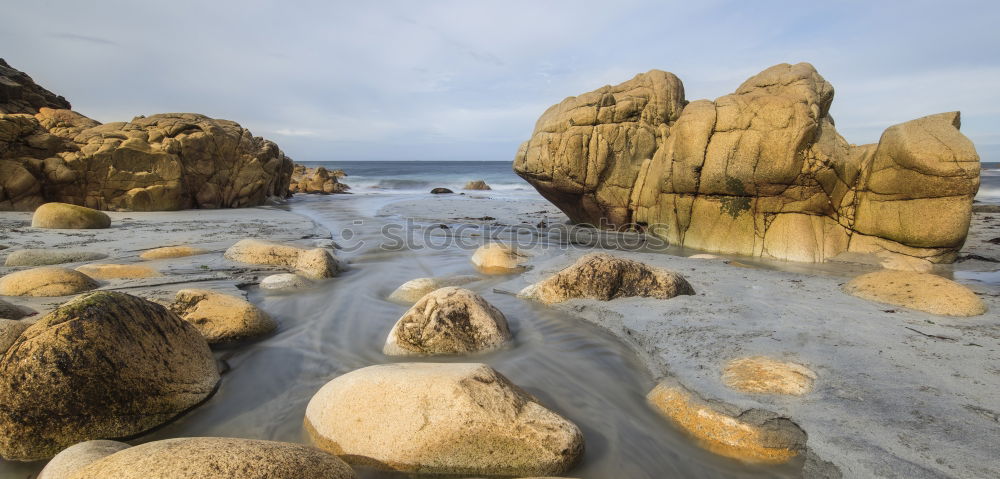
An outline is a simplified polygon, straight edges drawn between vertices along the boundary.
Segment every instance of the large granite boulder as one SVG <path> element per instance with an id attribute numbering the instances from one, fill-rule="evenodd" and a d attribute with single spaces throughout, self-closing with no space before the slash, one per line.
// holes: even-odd
<path id="1" fill-rule="evenodd" d="M 485 364 L 427 363 L 401 363 L 366 367 L 335 378 L 320 389 L 307 405 L 305 427 L 319 447 L 354 463 L 418 474 L 513 476 L 537 476 L 561 474 L 571 468 L 582 455 L 584 445 L 582 433 L 575 425 L 541 405 L 536 399 Z"/>
<path id="2" fill-rule="evenodd" d="M 255 136 L 235 122 L 189 113 L 173 113 L 136 117 L 130 121 L 102 124 L 68 109 L 69 104 L 51 100 L 35 108 L 21 102 L 3 103 L 9 82 L 21 83 L 4 63 L 0 68 L 0 210 L 30 210 L 45 202 L 58 201 L 104 210 L 125 210 L 140 211 L 259 206 L 272 197 L 287 198 L 293 163 L 273 142 Z"/>
<path id="3" fill-rule="evenodd" d="M 66 479 L 81 469 L 96 461 L 120 451 L 130 448 L 130 444 L 111 440 L 92 440 L 82 442 L 69 447 L 60 452 L 50 460 L 39 474 L 37 479 Z"/>
<path id="4" fill-rule="evenodd" d="M 987 305 L 971 289 L 957 282 L 933 274 L 904 271 L 882 270 L 858 276 L 843 286 L 843 290 L 849 294 L 868 300 L 909 308 L 939 315 L 964 317 L 981 315 L 987 312 Z"/>
<path id="5" fill-rule="evenodd" d="M 277 327 L 276 322 L 265 312 L 242 298 L 204 289 L 182 289 L 176 293 L 174 300 L 168 308 L 196 328 L 210 344 L 227 343 L 263 336 L 272 333 Z"/>
<path id="6" fill-rule="evenodd" d="M 107 258 L 106 254 L 91 251 L 67 249 L 61 248 L 59 249 L 54 248 L 50 249 L 27 249 L 17 250 L 10 253 L 5 260 L 4 265 L 9 267 L 28 266 L 44 266 L 69 263 L 73 263 L 97 260 Z"/>
<path id="7" fill-rule="evenodd" d="M 504 314 L 479 295 L 469 290 L 456 287 L 443 287 L 430 292 L 416 302 L 396 323 L 387 337 L 383 350 L 386 355 L 405 356 L 460 354 L 488 351 L 500 348 L 513 338 Z"/>
<path id="8" fill-rule="evenodd" d="M 290 193 L 324 194 L 345 193 L 350 189 L 348 185 L 339 182 L 338 178 L 344 176 L 343 171 L 337 170 L 332 172 L 321 166 L 314 168 L 307 167 L 303 165 L 297 164 L 294 167 L 289 188 Z"/>
<path id="9" fill-rule="evenodd" d="M 342 459 L 314 448 L 298 444 L 273 441 L 230 438 L 195 437 L 161 440 L 129 448 L 96 460 L 71 474 L 65 479 L 304 479 L 354 479 L 358 476 Z"/>
<path id="10" fill-rule="evenodd" d="M 77 271 L 59 267 L 49 266 L 19 271 L 0 277 L 0 295 L 11 296 L 55 297 L 76 294 L 94 289 L 99 286 L 95 280 L 83 273 Z"/>
<path id="11" fill-rule="evenodd" d="M 280 266 L 292 269 L 297 273 L 309 279 L 324 279 L 334 277 L 346 267 L 325 248 L 316 248 L 308 249 L 286 244 L 254 239 L 244 239 L 239 241 L 226 250 L 224 257 L 232 261 L 253 264 Z"/>
<path id="12" fill-rule="evenodd" d="M 167 422 L 205 400 L 215 389 L 219 377 L 214 358 L 205 340 L 196 329 L 160 305 L 122 293 L 102 291 L 81 296 L 61 306 L 25 330 L 0 358 L 0 431 L 0 457 L 9 460 L 30 461 L 51 457 L 64 448 L 84 440 L 126 437 L 142 433 Z"/>
<path id="13" fill-rule="evenodd" d="M 111 219 L 107 214 L 93 209 L 72 204 L 54 202 L 44 204 L 38 207 L 33 214 L 31 226 L 35 228 L 58 229 L 102 229 L 111 227 Z"/>
<path id="14" fill-rule="evenodd" d="M 979 187 L 980 164 L 973 144 L 959 132 L 959 112 L 941 113 L 887 128 L 878 144 L 853 146 L 838 134 L 829 113 L 834 88 L 807 63 L 776 65 L 747 80 L 733 93 L 714 100 L 686 101 L 680 80 L 672 74 L 654 69 L 626 82 L 567 99 L 547 110 L 538 121 L 531 139 L 520 146 L 513 169 L 576 222 L 616 228 L 628 226 L 642 228 L 674 244 L 716 252 L 801 261 L 821 262 L 846 251 L 868 253 L 891 251 L 938 262 L 952 262 L 965 239 L 971 216 L 972 200 Z"/>

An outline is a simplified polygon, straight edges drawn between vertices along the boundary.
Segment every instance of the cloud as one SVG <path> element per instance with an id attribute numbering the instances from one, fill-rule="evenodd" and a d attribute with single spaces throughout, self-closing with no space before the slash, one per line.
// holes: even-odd
<path id="1" fill-rule="evenodd" d="M 298 3 L 176 0 L 168 8 L 156 3 L 108 0 L 100 10 L 79 2 L 27 2 L 5 12 L 5 28 L 0 33 L 8 61 L 54 91 L 67 97 L 79 111 L 104 122 L 164 111 L 194 111 L 237 121 L 259 135 L 273 137 L 291 157 L 305 160 L 338 157 L 345 159 L 510 159 L 544 110 L 566 97 L 625 80 L 653 68 L 672 71 L 684 81 L 688 99 L 714 98 L 731 92 L 749 76 L 775 63 L 809 61 L 838 89 L 833 111 L 839 128 L 851 142 L 872 142 L 889 125 L 931 113 L 961 109 L 964 131 L 976 142 L 995 145 L 1000 127 L 1000 58 L 992 51 L 1000 42 L 1000 3 L 955 1 L 946 9 L 930 1 L 915 0 L 907 6 L 856 1 L 813 3 L 713 1 L 698 2 L 494 1 L 375 2 L 307 1 Z"/>

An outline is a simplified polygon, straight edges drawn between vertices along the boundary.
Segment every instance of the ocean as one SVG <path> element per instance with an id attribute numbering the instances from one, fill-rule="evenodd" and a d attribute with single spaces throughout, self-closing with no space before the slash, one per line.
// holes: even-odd
<path id="1" fill-rule="evenodd" d="M 301 162 L 310 167 L 323 166 L 329 169 L 342 169 L 349 175 L 342 181 L 351 187 L 354 193 L 385 191 L 395 193 L 425 193 L 436 187 L 443 187 L 458 191 L 469 181 L 482 179 L 496 191 L 532 192 L 533 188 L 514 173 L 511 161 L 330 161 L 326 162 Z M 982 162 L 981 185 L 976 200 L 983 203 L 1000 204 L 1000 162 Z"/>

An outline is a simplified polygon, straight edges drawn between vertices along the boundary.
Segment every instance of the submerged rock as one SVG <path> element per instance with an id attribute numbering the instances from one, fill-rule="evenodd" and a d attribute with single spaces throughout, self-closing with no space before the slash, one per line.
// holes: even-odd
<path id="1" fill-rule="evenodd" d="M 268 314 L 249 302 L 237 297 L 203 289 L 183 289 L 177 292 L 174 300 L 168 308 L 196 328 L 210 344 L 232 342 L 271 334 L 278 326 Z"/>
<path id="2" fill-rule="evenodd" d="M 281 291 L 303 289 L 313 286 L 312 281 L 296 274 L 288 273 L 282 273 L 268 276 L 262 279 L 259 285 L 261 289 L 276 291 Z"/>
<path id="3" fill-rule="evenodd" d="M 97 460 L 70 475 L 66 479 L 305 479 L 353 479 L 357 477 L 353 470 L 341 459 L 317 449 L 297 444 L 273 441 L 227 438 L 196 437 L 155 441 L 126 449 Z"/>
<path id="4" fill-rule="evenodd" d="M 435 188 L 434 188 L 429 192 L 432 194 L 450 194 L 454 193 L 453 191 L 447 188 L 439 187 Z"/>
<path id="5" fill-rule="evenodd" d="M 7 257 L 5 261 L 5 266 L 11 267 L 22 266 L 42 266 L 59 264 L 80 262 L 104 259 L 107 255 L 95 252 L 53 249 L 24 249 L 11 252 Z"/>
<path id="6" fill-rule="evenodd" d="M 724 384 L 733 389 L 749 393 L 778 394 L 799 396 L 807 393 L 812 390 L 813 383 L 817 376 L 812 370 L 800 364 L 776 360 L 771 358 L 757 356 L 737 359 L 729 362 L 725 367 L 722 377 Z"/>
<path id="7" fill-rule="evenodd" d="M 338 377 L 323 386 L 310 401 L 306 411 L 305 427 L 316 444 L 350 462 L 411 473 L 433 474 L 523 476 L 560 474 L 570 469 L 584 452 L 583 436 L 575 425 L 544 407 L 534 398 L 487 365 L 444 363 L 402 363 L 366 367 Z"/>
<path id="8" fill-rule="evenodd" d="M 726 410 L 726 406 L 711 404 L 698 398 L 681 386 L 667 382 L 660 382 L 647 396 L 649 403 L 661 414 L 698 441 L 700 445 L 713 453 L 751 463 L 785 463 L 798 456 L 805 448 L 806 434 L 792 421 L 761 410 L 751 410 L 736 414 Z"/>
<path id="9" fill-rule="evenodd" d="M 167 259 L 199 255 L 210 253 L 210 251 L 202 248 L 187 246 L 170 246 L 168 247 L 163 247 L 147 250 L 140 254 L 140 258 L 144 260 L 150 260 Z"/>
<path id="10" fill-rule="evenodd" d="M 164 276 L 158 271 L 148 266 L 133 264 L 88 264 L 77 267 L 75 270 L 93 278 L 102 280 L 113 279 L 138 279 Z"/>
<path id="11" fill-rule="evenodd" d="M 507 321 L 502 313 L 477 294 L 469 290 L 455 287 L 444 287 L 430 292 L 419 300 L 399 319 L 390 332 L 383 349 L 386 355 L 400 356 L 413 355 L 457 354 L 487 351 L 499 348 L 512 339 Z"/>
<path id="12" fill-rule="evenodd" d="M 48 297 L 63 296 L 75 294 L 90 290 L 98 287 L 98 283 L 88 276 L 77 271 L 59 267 L 42 267 L 11 273 L 0 278 L 0 295 L 9 296 L 25 296 Z"/>
<path id="13" fill-rule="evenodd" d="M 406 282 L 401 285 L 389 295 L 388 299 L 392 301 L 404 304 L 412 304 L 432 291 L 445 287 L 454 286 L 461 286 L 480 279 L 479 277 L 473 276 L 451 276 L 453 277 L 427 278 L 417 278 Z"/>
<path id="14" fill-rule="evenodd" d="M 107 214 L 93 209 L 72 204 L 60 203 L 47 203 L 38 207 L 33 214 L 31 226 L 36 228 L 57 229 L 99 229 L 110 228 L 111 220 Z"/>
<path id="15" fill-rule="evenodd" d="M 845 284 L 843 288 L 846 293 L 868 300 L 895 305 L 939 315 L 954 316 L 974 316 L 984 314 L 987 310 L 986 304 L 968 287 L 936 275 L 925 273 L 884 270 L 862 275 Z"/>
<path id="16" fill-rule="evenodd" d="M 479 247 L 474 253 L 470 259 L 479 272 L 486 274 L 510 274 L 520 272 L 525 270 L 524 264 L 528 261 L 529 257 L 517 251 L 514 247 L 501 243 L 491 243 Z"/>
<path id="17" fill-rule="evenodd" d="M 214 358 L 205 340 L 196 329 L 160 305 L 122 293 L 102 291 L 83 295 L 61 306 L 25 330 L 0 359 L 0 397 L 0 456 L 8 460 L 31 461 L 50 457 L 64 448 L 84 440 L 127 437 L 145 432 L 174 418 L 205 400 L 214 390 L 219 378 Z"/>
<path id="18" fill-rule="evenodd" d="M 483 180 L 473 180 L 475 181 L 470 181 L 466 183 L 463 189 L 468 190 L 491 190 L 491 187 Z"/>
<path id="19" fill-rule="evenodd" d="M 299 274 L 310 279 L 324 279 L 336 276 L 345 267 L 327 250 L 322 248 L 306 249 L 294 246 L 253 239 L 245 239 L 239 241 L 228 249 L 224 255 L 227 259 L 244 263 L 281 266 L 293 269 Z"/>
<path id="20" fill-rule="evenodd" d="M 846 251 L 871 253 L 887 250 L 940 262 L 952 262 L 967 236 L 973 199 L 979 187 L 980 161 L 972 143 L 959 132 L 959 112 L 932 115 L 890 127 L 877 144 L 854 146 L 838 135 L 829 112 L 835 90 L 809 63 L 775 65 L 748 79 L 731 94 L 713 100 L 686 101 L 682 82 L 673 74 L 653 69 L 624 83 L 568 98 L 547 110 L 538 121 L 531 138 L 519 148 L 513 169 L 576 222 L 614 228 L 636 224 L 676 245 L 722 253 L 814 262 L 823 261 Z"/>
<path id="21" fill-rule="evenodd" d="M 98 460 L 130 447 L 127 443 L 109 440 L 92 440 L 79 443 L 69 447 L 60 452 L 50 460 L 39 474 L 37 479 L 67 479 L 81 469 Z"/>
<path id="22" fill-rule="evenodd" d="M 576 298 L 587 298 L 605 301 L 626 297 L 651 297 L 659 299 L 668 299 L 680 295 L 694 295 L 694 290 L 684 277 L 678 273 L 660 268 L 654 268 L 639 262 L 602 253 L 591 253 L 582 257 L 573 264 L 552 276 L 526 288 L 519 293 L 520 297 L 534 299 L 547 304 L 557 303 Z"/>

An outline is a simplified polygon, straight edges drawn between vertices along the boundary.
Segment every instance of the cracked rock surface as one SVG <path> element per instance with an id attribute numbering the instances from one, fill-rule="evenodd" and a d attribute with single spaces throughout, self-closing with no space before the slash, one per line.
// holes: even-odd
<path id="1" fill-rule="evenodd" d="M 673 74 L 653 69 L 624 83 L 569 98 L 547 110 L 538 121 L 531 139 L 520 146 L 513 169 L 576 222 L 608 227 L 636 224 L 674 244 L 715 252 L 819 263 L 844 252 L 876 253 L 887 251 L 939 262 L 952 262 L 965 240 L 980 173 L 979 158 L 971 141 L 959 132 L 959 112 L 932 115 L 889 127 L 876 145 L 851 145 L 837 133 L 829 112 L 835 89 L 808 63 L 774 65 L 744 82 L 734 93 L 713 100 L 685 101 L 682 82 Z"/>

